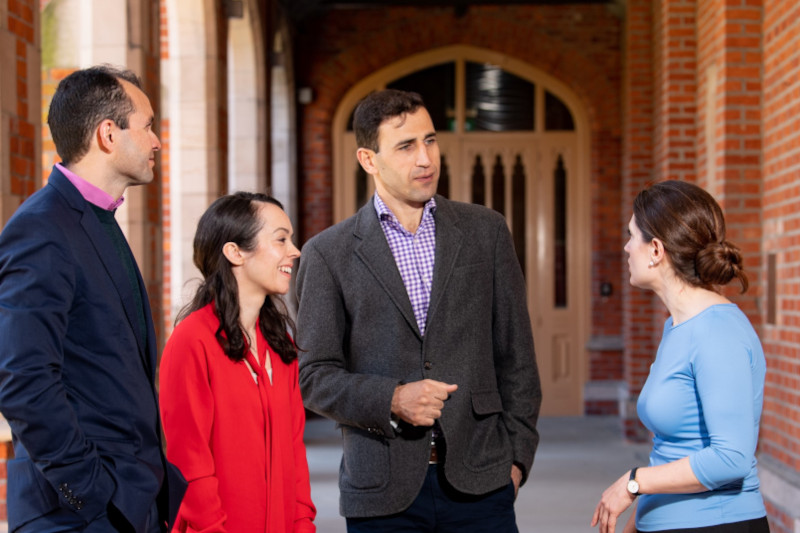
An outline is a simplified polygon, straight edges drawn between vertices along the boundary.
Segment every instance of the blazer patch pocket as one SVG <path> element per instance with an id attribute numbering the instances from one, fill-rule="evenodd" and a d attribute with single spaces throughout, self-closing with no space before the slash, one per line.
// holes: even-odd
<path id="1" fill-rule="evenodd" d="M 386 487 L 391 469 L 388 446 L 383 438 L 372 436 L 361 430 L 349 427 L 343 427 L 343 456 L 340 468 L 340 490 L 344 492 L 360 492 L 381 491 Z"/>
<path id="2" fill-rule="evenodd" d="M 509 437 L 501 416 L 503 411 L 502 402 L 499 392 L 495 390 L 473 392 L 471 398 L 474 417 L 474 429 L 471 434 L 468 452 L 464 457 L 464 464 L 471 471 L 480 472 L 492 469 L 512 460 L 512 455 Z"/>
<path id="3" fill-rule="evenodd" d="M 494 390 L 489 391 L 481 391 L 473 392 L 471 396 L 473 412 L 480 417 L 497 413 L 501 413 L 503 409 L 502 402 L 499 392 Z"/>

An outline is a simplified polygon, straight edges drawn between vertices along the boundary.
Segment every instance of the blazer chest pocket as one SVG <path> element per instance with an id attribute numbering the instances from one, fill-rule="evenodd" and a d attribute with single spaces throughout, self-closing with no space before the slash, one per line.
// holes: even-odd
<path id="1" fill-rule="evenodd" d="M 390 470 L 388 445 L 384 439 L 370 435 L 358 429 L 343 426 L 343 455 L 340 467 L 340 489 L 344 492 L 367 492 L 383 490 L 387 486 Z"/>
<path id="2" fill-rule="evenodd" d="M 509 437 L 502 419 L 503 406 L 499 392 L 494 390 L 475 391 L 471 394 L 471 398 L 474 421 L 474 428 L 470 435 L 470 442 L 468 448 L 468 452 L 464 457 L 465 466 L 472 471 L 479 472 L 491 469 L 505 462 L 511 462 L 512 454 Z"/>

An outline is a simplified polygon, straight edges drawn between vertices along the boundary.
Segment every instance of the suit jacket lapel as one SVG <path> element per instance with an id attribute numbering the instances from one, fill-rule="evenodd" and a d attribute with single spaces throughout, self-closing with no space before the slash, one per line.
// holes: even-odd
<path id="1" fill-rule="evenodd" d="M 140 354 L 148 374 L 153 380 L 154 362 L 150 363 L 150 350 L 138 333 L 135 299 L 124 267 L 111 241 L 94 212 L 87 206 L 86 201 L 68 180 L 56 168 L 48 181 L 61 192 L 73 208 L 81 212 L 80 223 L 94 247 L 119 296 L 127 319 L 136 339 Z M 152 319 L 147 320 L 150 315 L 146 292 L 143 296 L 143 303 L 148 331 L 151 329 Z M 134 267 L 141 287 L 142 279 L 134 260 Z"/>
<path id="2" fill-rule="evenodd" d="M 463 235 L 457 224 L 458 220 L 448 200 L 437 194 L 436 199 L 437 206 L 435 218 L 436 222 L 436 245 L 434 273 L 429 306 L 427 316 L 429 325 L 443 294 L 444 294 L 451 275 L 456 266 L 459 253 L 463 240 Z"/>
<path id="3" fill-rule="evenodd" d="M 354 252 L 370 271 L 385 291 L 417 336 L 421 336 L 407 292 L 395 260 L 379 222 L 372 202 L 371 201 L 359 210 L 355 224 L 354 237 L 357 241 Z"/>

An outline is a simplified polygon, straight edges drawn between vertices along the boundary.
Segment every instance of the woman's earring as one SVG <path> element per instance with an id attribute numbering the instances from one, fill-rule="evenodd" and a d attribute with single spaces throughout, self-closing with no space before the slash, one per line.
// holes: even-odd
<path id="1" fill-rule="evenodd" d="M 650 260 L 649 265 L 649 267 L 654 267 L 655 265 L 654 261 L 652 260 Z"/>

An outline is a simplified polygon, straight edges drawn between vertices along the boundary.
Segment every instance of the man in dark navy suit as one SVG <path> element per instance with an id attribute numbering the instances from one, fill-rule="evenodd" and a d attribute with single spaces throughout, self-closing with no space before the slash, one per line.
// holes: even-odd
<path id="1" fill-rule="evenodd" d="M 113 215 L 127 187 L 151 183 L 159 139 L 153 130 L 154 112 L 134 73 L 101 66 L 73 72 L 60 83 L 51 103 L 48 121 L 61 162 L 55 165 L 47 185 L 22 204 L 0 234 L 0 409 L 12 428 L 15 458 L 8 462 L 8 514 L 10 531 L 43 533 L 64 531 L 152 533 L 166 531 L 185 491 L 185 479 L 163 456 L 154 377 L 157 353 L 155 334 L 146 289 L 131 251 Z"/>

